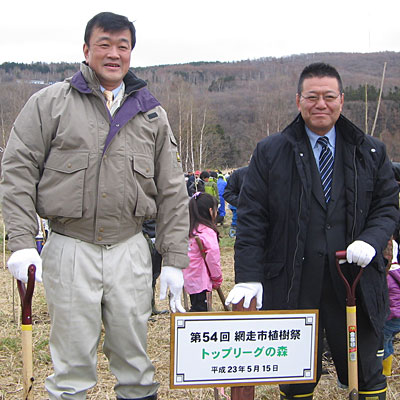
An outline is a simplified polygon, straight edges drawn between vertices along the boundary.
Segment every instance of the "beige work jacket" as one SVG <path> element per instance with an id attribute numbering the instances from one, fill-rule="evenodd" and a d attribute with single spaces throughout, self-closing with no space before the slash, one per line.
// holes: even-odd
<path id="1" fill-rule="evenodd" d="M 50 86 L 36 93 L 29 99 L 15 122 L 4 154 L 2 167 L 3 213 L 9 238 L 8 246 L 12 251 L 36 246 L 34 239 L 37 232 L 36 213 L 50 221 L 50 228 L 59 233 L 92 243 L 108 245 L 118 243 L 141 231 L 143 221 L 147 218 L 157 218 L 156 247 L 163 257 L 164 264 L 184 268 L 188 265 L 187 249 L 188 225 L 188 198 L 176 143 L 164 110 L 145 87 L 145 83 L 129 71 L 125 79 L 125 95 L 120 107 L 112 118 L 107 108 L 94 72 L 86 65 L 82 63 L 81 70 L 70 79 Z"/>

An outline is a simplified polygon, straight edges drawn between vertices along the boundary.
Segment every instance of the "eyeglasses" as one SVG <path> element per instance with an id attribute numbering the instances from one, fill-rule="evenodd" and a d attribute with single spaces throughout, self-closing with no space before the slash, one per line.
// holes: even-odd
<path id="1" fill-rule="evenodd" d="M 312 103 L 317 103 L 321 97 L 323 98 L 324 102 L 328 103 L 332 103 L 336 101 L 341 94 L 342 93 L 337 94 L 327 93 L 329 94 L 325 94 L 319 95 L 315 94 L 305 95 L 305 96 L 301 94 L 300 96 L 304 98 L 307 102 Z"/>

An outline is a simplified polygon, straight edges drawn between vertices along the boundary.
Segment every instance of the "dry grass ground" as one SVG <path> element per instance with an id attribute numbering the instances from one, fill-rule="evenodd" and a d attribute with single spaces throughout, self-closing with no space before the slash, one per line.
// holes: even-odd
<path id="1" fill-rule="evenodd" d="M 22 386 L 21 379 L 22 371 L 20 329 L 19 323 L 20 315 L 18 294 L 13 279 L 0 262 L 0 283 L 1 287 L 0 296 L 0 400 L 14 400 L 22 398 Z M 169 315 L 158 315 L 149 322 L 149 354 L 156 368 L 156 380 L 160 383 L 159 400 L 175 399 L 210 400 L 214 398 L 212 389 L 169 389 L 169 346 L 170 324 Z M 49 318 L 47 312 L 42 284 L 38 284 L 35 291 L 33 306 L 33 324 L 34 368 L 35 383 L 34 390 L 34 399 L 47 399 L 44 387 L 44 378 L 53 371 L 48 348 L 49 326 Z M 113 387 L 115 383 L 113 376 L 109 372 L 107 360 L 102 352 L 100 343 L 98 354 L 98 384 L 88 393 L 88 399 L 98 400 L 114 399 Z M 223 290 L 226 295 L 234 284 L 233 265 L 233 240 L 228 237 L 228 222 L 222 229 L 221 252 L 224 277 Z M 347 399 L 346 391 L 339 389 L 336 383 L 336 376 L 332 365 L 326 364 L 329 373 L 323 376 L 316 390 L 315 399 L 319 400 L 334 399 Z M 388 400 L 400 399 L 400 345 L 397 341 L 393 375 L 388 380 Z M 256 399 L 279 399 L 279 393 L 276 385 L 256 387 Z M 157 300 L 157 308 L 162 309 L 167 309 L 167 303 Z M 222 307 L 214 295 L 214 309 L 222 311 Z M 225 391 L 230 394 L 230 388 Z"/>

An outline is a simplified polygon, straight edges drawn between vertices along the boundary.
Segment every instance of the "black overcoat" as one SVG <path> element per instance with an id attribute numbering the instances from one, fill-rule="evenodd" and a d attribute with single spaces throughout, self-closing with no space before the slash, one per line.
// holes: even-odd
<path id="1" fill-rule="evenodd" d="M 302 117 L 298 115 L 294 121 L 282 132 L 268 137 L 259 142 L 253 154 L 240 195 L 238 211 L 238 226 L 235 247 L 235 282 L 262 282 L 264 287 L 264 309 L 297 309 L 300 295 L 302 269 L 310 210 L 310 201 L 312 182 L 311 176 L 309 144 Z M 375 138 L 365 134 L 341 114 L 336 124 L 336 129 L 343 137 L 342 149 L 346 221 L 346 246 L 356 240 L 365 241 L 375 248 L 377 255 L 365 269 L 360 284 L 361 297 L 359 301 L 366 311 L 376 332 L 382 331 L 388 306 L 387 288 L 384 261 L 381 253 L 395 229 L 399 217 L 398 208 L 398 189 L 384 144 Z"/>

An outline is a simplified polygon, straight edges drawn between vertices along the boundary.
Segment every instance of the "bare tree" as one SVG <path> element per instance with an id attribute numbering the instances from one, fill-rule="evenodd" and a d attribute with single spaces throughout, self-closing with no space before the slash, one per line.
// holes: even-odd
<path id="1" fill-rule="evenodd" d="M 206 125 L 206 120 L 207 108 L 204 109 L 203 117 L 203 121 L 202 125 L 200 129 L 199 150 L 199 168 L 202 169 L 202 164 L 203 146 L 203 138 Z"/>
<path id="2" fill-rule="evenodd" d="M 365 83 L 365 133 L 368 134 L 368 85 L 369 84 Z"/>
<path id="3" fill-rule="evenodd" d="M 196 169 L 195 168 L 194 153 L 193 134 L 193 106 L 191 103 L 190 110 L 190 111 L 188 115 L 189 123 L 189 128 L 190 148 L 191 160 L 192 170 Z"/>
<path id="4" fill-rule="evenodd" d="M 371 136 L 375 135 L 374 134 L 375 129 L 380 107 L 381 99 L 382 95 L 383 87 L 385 76 L 386 67 L 387 63 L 385 61 L 382 74 L 381 84 L 380 88 L 378 102 L 375 117 L 373 125 L 371 132 Z M 380 139 L 380 134 L 378 136 Z"/>

